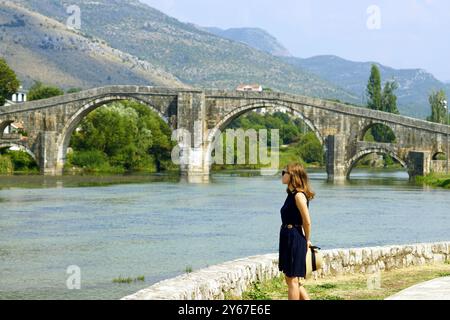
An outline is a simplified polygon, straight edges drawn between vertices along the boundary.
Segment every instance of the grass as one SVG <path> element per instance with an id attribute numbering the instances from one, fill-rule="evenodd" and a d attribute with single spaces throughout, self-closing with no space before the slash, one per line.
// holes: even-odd
<path id="1" fill-rule="evenodd" d="M 187 273 L 192 273 L 193 271 L 193 270 L 192 266 L 186 266 L 185 271 Z"/>
<path id="2" fill-rule="evenodd" d="M 261 283 L 257 282 L 258 283 L 254 283 L 252 289 L 248 292 L 247 296 L 249 300 L 270 300 L 270 296 L 263 290 L 265 289 L 262 285 Z"/>
<path id="3" fill-rule="evenodd" d="M 133 282 L 144 282 L 145 280 L 145 276 L 139 276 L 135 278 L 133 278 L 129 277 L 125 278 L 121 276 L 117 277 L 119 278 L 115 278 L 111 281 L 114 283 L 124 284 L 125 283 L 129 284 Z"/>
<path id="4" fill-rule="evenodd" d="M 450 272 L 443 272 L 439 274 L 439 277 L 450 277 Z"/>
<path id="5" fill-rule="evenodd" d="M 421 184 L 425 184 L 434 187 L 450 189 L 450 175 L 444 174 L 438 174 L 434 173 L 423 177 L 417 177 L 416 179 L 417 183 Z"/>
<path id="6" fill-rule="evenodd" d="M 450 276 L 450 261 L 444 263 L 422 266 L 417 266 L 381 272 L 380 289 L 369 289 L 368 284 L 368 275 L 360 274 L 339 276 L 307 281 L 305 287 L 313 300 L 382 300 L 416 284 L 437 278 Z M 287 287 L 283 274 L 281 276 L 267 281 L 254 283 L 251 288 L 244 293 L 242 299 L 233 296 L 228 293 L 224 297 L 229 300 L 287 300 Z"/>

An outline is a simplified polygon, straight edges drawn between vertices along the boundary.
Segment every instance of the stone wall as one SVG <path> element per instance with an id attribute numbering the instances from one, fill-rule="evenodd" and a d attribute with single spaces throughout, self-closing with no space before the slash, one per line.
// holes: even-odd
<path id="1" fill-rule="evenodd" d="M 435 160 L 431 161 L 431 172 L 434 173 L 441 173 L 446 172 L 447 166 L 447 160 Z"/>
<path id="2" fill-rule="evenodd" d="M 278 268 L 278 254 L 268 254 L 240 259 L 213 266 L 157 283 L 150 287 L 123 298 L 123 300 L 207 300 L 224 299 L 226 292 L 238 297 L 255 282 L 271 279 L 280 275 Z M 414 265 L 421 265 L 446 262 L 450 260 L 450 242 L 403 245 L 398 245 L 379 247 L 323 250 L 324 261 L 323 268 L 317 276 L 322 277 L 355 273 L 373 273 L 379 271 L 403 268 Z"/>

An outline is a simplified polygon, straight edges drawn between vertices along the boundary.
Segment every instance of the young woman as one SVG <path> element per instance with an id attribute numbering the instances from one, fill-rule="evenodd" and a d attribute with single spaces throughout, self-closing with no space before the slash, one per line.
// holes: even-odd
<path id="1" fill-rule="evenodd" d="M 311 221 L 309 213 L 309 203 L 314 197 L 314 193 L 311 188 L 307 174 L 303 166 L 297 163 L 290 163 L 282 173 L 282 183 L 288 185 L 287 190 L 288 195 L 281 210 L 282 225 L 280 230 L 279 253 L 279 270 L 284 273 L 286 282 L 288 286 L 288 296 L 289 300 L 310 300 L 308 293 L 303 286 L 306 274 L 306 262 L 307 248 L 311 247 Z"/>

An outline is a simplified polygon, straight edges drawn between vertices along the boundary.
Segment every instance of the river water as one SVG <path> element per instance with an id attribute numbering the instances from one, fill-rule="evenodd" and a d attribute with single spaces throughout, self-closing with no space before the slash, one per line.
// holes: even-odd
<path id="1" fill-rule="evenodd" d="M 188 266 L 194 270 L 227 261 L 258 254 L 274 253 L 278 252 L 278 234 L 281 220 L 279 211 L 287 195 L 279 177 L 259 176 L 251 172 L 231 173 L 214 173 L 209 184 L 189 184 L 179 177 L 162 175 L 53 177 L 28 176 L 0 177 L 0 299 L 117 299 L 146 287 L 161 280 L 183 274 Z M 313 243 L 323 249 L 439 241 L 450 240 L 450 191 L 409 184 L 407 172 L 401 171 L 375 171 L 354 169 L 351 180 L 341 184 L 327 183 L 325 172 L 310 170 L 312 183 L 317 195 L 311 206 Z M 81 270 L 81 290 L 69 290 L 66 283 L 69 276 L 66 269 L 74 264 Z M 144 275 L 146 281 L 127 284 L 116 284 L 111 281 L 118 277 L 136 277 Z"/>

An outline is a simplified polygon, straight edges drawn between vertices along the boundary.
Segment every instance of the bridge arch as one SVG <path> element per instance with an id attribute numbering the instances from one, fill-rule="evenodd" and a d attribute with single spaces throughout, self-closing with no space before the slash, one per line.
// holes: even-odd
<path id="1" fill-rule="evenodd" d="M 258 109 L 265 108 L 285 108 L 290 110 L 304 122 L 314 133 L 320 142 L 325 153 L 327 152 L 325 140 L 321 133 L 311 120 L 306 117 L 301 111 L 294 107 L 277 102 L 275 103 L 271 102 L 269 103 L 262 101 L 264 102 L 258 102 L 247 104 L 233 110 L 223 117 L 220 122 L 216 124 L 214 128 L 210 129 L 206 140 L 207 146 L 206 155 L 208 164 L 211 164 L 212 153 L 214 146 L 214 141 L 215 137 L 218 133 L 223 132 L 232 121 L 248 112 Z"/>
<path id="2" fill-rule="evenodd" d="M 380 154 L 385 154 L 390 156 L 399 162 L 402 166 L 403 167 L 408 170 L 409 169 L 408 164 L 407 162 L 403 160 L 400 156 L 393 151 L 386 148 L 376 147 L 378 148 L 371 148 L 363 150 L 354 155 L 351 159 L 347 161 L 346 166 L 346 177 L 349 178 L 352 170 L 361 158 L 369 154 L 375 153 Z"/>
<path id="3" fill-rule="evenodd" d="M 394 129 L 389 123 L 381 122 L 377 122 L 379 121 L 373 122 L 371 121 L 370 123 L 365 125 L 361 131 L 359 133 L 358 137 L 358 141 L 364 141 L 365 139 L 366 134 L 373 128 L 377 126 L 381 126 L 389 130 L 390 130 L 393 135 L 394 140 L 391 142 L 395 142 L 397 139 L 397 135 Z M 380 142 L 382 141 L 377 141 Z"/>
<path id="4" fill-rule="evenodd" d="M 15 120 L 5 120 L 7 121 L 0 122 L 0 139 L 3 138 L 4 132 L 8 126 L 15 122 Z"/>
<path id="5" fill-rule="evenodd" d="M 58 138 L 57 143 L 57 163 L 58 169 L 62 170 L 64 166 L 66 159 L 67 150 L 74 130 L 78 127 L 81 122 L 87 115 L 100 107 L 113 102 L 129 100 L 134 101 L 141 104 L 147 106 L 151 110 L 158 114 L 168 125 L 169 121 L 166 116 L 150 104 L 144 101 L 139 99 L 132 96 L 118 95 L 110 95 L 112 96 L 107 96 L 93 100 L 87 103 L 77 110 L 65 124 Z"/>
<path id="6" fill-rule="evenodd" d="M 432 160 L 440 160 L 439 157 L 447 159 L 447 153 L 443 151 L 437 151 L 439 152 L 435 152 L 432 157 Z"/>
<path id="7" fill-rule="evenodd" d="M 24 145 L 15 143 L 0 143 L 0 149 L 10 148 L 12 147 L 16 147 L 20 149 L 25 152 L 32 157 L 35 162 L 39 165 L 39 164 L 38 160 L 36 156 L 29 148 Z"/>

